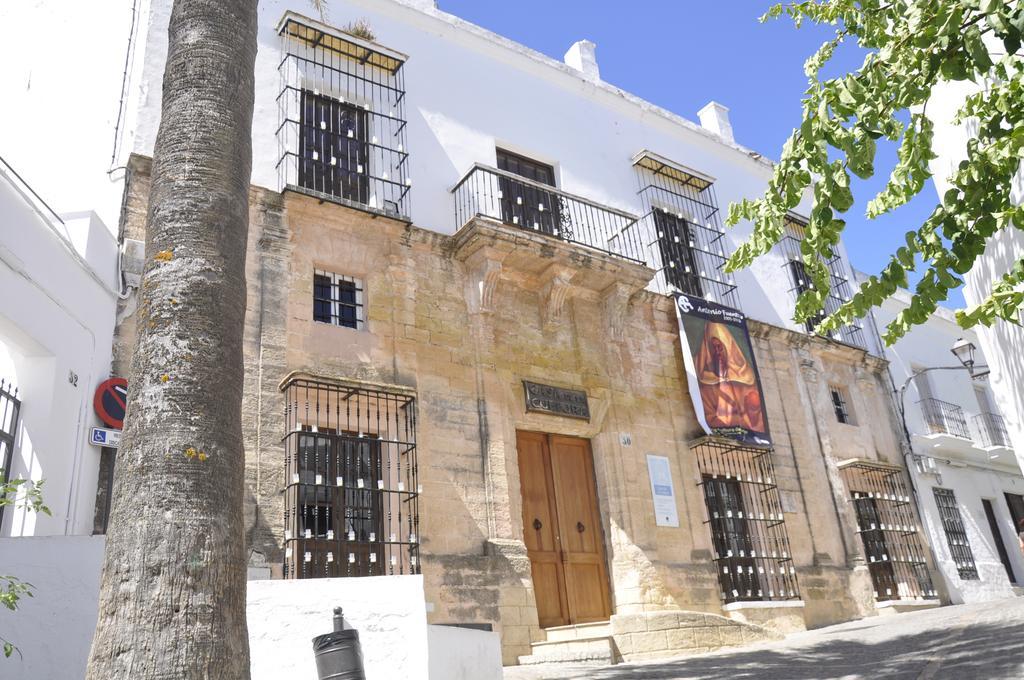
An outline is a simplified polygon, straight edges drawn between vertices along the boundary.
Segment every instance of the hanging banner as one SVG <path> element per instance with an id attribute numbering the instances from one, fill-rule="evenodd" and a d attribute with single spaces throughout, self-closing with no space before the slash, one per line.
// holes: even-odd
<path id="1" fill-rule="evenodd" d="M 768 447 L 771 443 L 761 386 L 744 314 L 740 311 L 702 299 L 677 293 L 675 299 L 683 354 L 688 376 L 689 391 L 699 422 L 707 434 L 731 438 L 746 444 Z"/>

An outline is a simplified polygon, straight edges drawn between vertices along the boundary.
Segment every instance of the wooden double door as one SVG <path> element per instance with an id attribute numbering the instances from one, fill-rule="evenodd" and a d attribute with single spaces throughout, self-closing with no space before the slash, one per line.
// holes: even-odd
<path id="1" fill-rule="evenodd" d="M 530 559 L 540 626 L 545 627 L 609 620 L 611 608 L 603 535 L 598 507 L 591 449 L 586 439 L 521 431 L 516 434 L 523 505 L 524 539 Z"/>

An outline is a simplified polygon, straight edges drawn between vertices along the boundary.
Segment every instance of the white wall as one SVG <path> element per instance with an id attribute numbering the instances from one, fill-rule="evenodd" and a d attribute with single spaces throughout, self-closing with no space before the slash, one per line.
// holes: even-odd
<path id="1" fill-rule="evenodd" d="M 450 190 L 476 162 L 494 166 L 497 144 L 553 164 L 559 188 L 638 215 L 643 214 L 631 158 L 645 148 L 717 179 L 714 187 L 723 216 L 730 202 L 761 195 L 770 176 L 770 166 L 750 150 L 724 141 L 693 123 L 607 84 L 585 78 L 570 67 L 436 9 L 428 3 L 397 0 L 335 0 L 328 4 L 328 23 L 338 27 L 360 17 L 368 20 L 382 45 L 410 56 L 404 68 L 411 180 L 411 216 L 416 225 L 448 234 L 455 230 L 454 202 Z M 279 191 L 277 129 L 280 123 L 276 99 L 282 88 L 278 69 L 282 44 L 274 29 L 286 10 L 313 15 L 306 0 L 268 0 L 260 3 L 253 146 L 253 183 Z M 788 292 L 792 285 L 781 254 L 771 254 L 737 276 L 741 306 L 751 317 L 792 328 L 793 301 Z M 142 78 L 147 95 L 140 99 L 133 148 L 138 153 L 151 156 L 159 118 L 161 73 L 166 56 L 169 1 L 153 0 L 146 42 L 149 49 Z M 751 225 L 743 224 L 728 233 L 726 252 L 748 237 Z M 809 212 L 809 201 L 800 208 L 803 215 Z"/>
<path id="2" fill-rule="evenodd" d="M 346 622 L 359 632 L 367 680 L 500 680 L 501 662 L 497 633 L 427 626 L 422 576 L 384 576 L 379 577 L 293 580 L 263 580 L 248 582 L 248 619 L 253 680 L 278 680 L 282 678 L 315 678 L 312 638 L 332 631 L 333 607 L 343 606 Z"/>
<path id="3" fill-rule="evenodd" d="M 120 173 L 114 173 L 113 183 L 107 174 L 111 161 L 133 4 L 138 4 L 137 17 L 142 18 L 147 0 L 105 0 L 101 2 L 83 2 L 79 0 L 19 0 L 0 3 L 0 25 L 5 26 L 5 37 L 0 42 L 0 86 L 4 101 L 0 109 L 0 154 L 60 213 L 94 209 L 109 228 L 117 228 L 122 188 Z"/>
<path id="4" fill-rule="evenodd" d="M 981 499 L 990 501 L 1018 584 L 1024 584 L 1024 556 L 1018 546 L 1017 537 L 1003 492 L 1024 495 L 1024 480 L 1021 475 L 979 466 L 955 467 L 943 460 L 938 463 L 938 475 L 913 473 L 919 490 L 925 524 L 952 603 L 987 601 L 1015 596 L 999 556 Z M 979 576 L 977 580 L 960 578 L 951 554 L 947 538 L 941 522 L 932 489 L 937 486 L 953 490 L 959 507 Z"/>
<path id="5" fill-rule="evenodd" d="M 6 680 L 71 680 L 83 678 L 98 610 L 99 581 L 105 540 L 102 536 L 0 538 L 0 573 L 15 576 L 34 585 L 33 597 L 23 597 L 16 612 L 0 607 L 0 636 L 9 640 L 18 647 L 20 652 L 7 659 L 0 658 L 0 676 Z"/>
<path id="6" fill-rule="evenodd" d="M 1024 556 L 1017 547 L 1016 534 L 1003 492 L 1024 494 L 1024 481 L 1012 449 L 982 447 L 973 416 L 984 409 L 976 394 L 976 387 L 987 388 L 987 381 L 971 379 L 967 370 L 928 371 L 933 397 L 962 407 L 975 442 L 958 441 L 953 438 L 930 434 L 918 402 L 921 397 L 915 380 L 909 383 L 904 402 L 915 455 L 933 458 L 937 474 L 922 473 L 911 463 L 910 470 L 919 495 L 920 507 L 937 561 L 951 599 L 955 603 L 991 600 L 1014 595 L 999 557 L 981 499 L 990 500 L 999 523 L 1003 541 L 1019 582 L 1024 585 Z M 959 328 L 951 311 L 941 308 L 925 323 L 915 327 L 885 353 L 895 385 L 898 390 L 917 368 L 961 366 L 950 350 L 960 336 L 977 344 L 975 333 Z M 979 574 L 979 580 L 962 580 L 953 561 L 932 490 L 937 486 L 953 490 L 963 520 Z M 910 303 L 909 293 L 902 290 L 875 312 L 878 324 L 886 324 Z M 981 365 L 987 360 L 980 350 L 975 360 Z"/>
<path id="7" fill-rule="evenodd" d="M 11 476 L 45 480 L 43 495 L 52 516 L 6 507 L 0 535 L 91 534 L 100 449 L 88 445 L 88 429 L 99 424 L 92 411 L 93 392 L 97 384 L 109 376 L 115 307 L 116 245 L 107 228 L 92 214 L 71 215 L 63 223 L 54 216 L 0 165 L 0 282 L 0 375 L 17 384 L 22 403 Z"/>
<path id="8" fill-rule="evenodd" d="M 500 639 L 497 633 L 451 626 L 437 625 L 427 625 L 429 654 L 428 665 L 430 680 L 502 680 L 502 673 Z"/>
<path id="9" fill-rule="evenodd" d="M 990 382 L 1001 411 L 1007 416 L 1009 433 L 1020 464 L 1024 466 L 1024 399 L 1024 363 L 1021 359 L 1021 352 L 1024 347 L 1024 327 L 999 320 L 991 327 L 977 327 L 980 344 L 989 359 L 992 372 Z M 935 124 L 934 148 L 939 156 L 929 164 L 935 178 L 936 189 L 940 199 L 950 187 L 948 180 L 961 160 L 966 157 L 966 145 L 972 134 L 972 122 L 954 126 L 952 120 L 967 95 L 977 91 L 977 86 L 969 82 L 957 83 L 944 83 L 933 91 L 927 114 Z M 1024 252 L 1024 232 L 1012 229 L 1000 233 L 988 243 L 984 253 L 965 277 L 964 296 L 968 306 L 980 304 L 990 293 L 993 282 L 1012 269 Z M 1024 167 L 1015 176 L 1011 199 L 1016 206 L 1024 202 Z"/>

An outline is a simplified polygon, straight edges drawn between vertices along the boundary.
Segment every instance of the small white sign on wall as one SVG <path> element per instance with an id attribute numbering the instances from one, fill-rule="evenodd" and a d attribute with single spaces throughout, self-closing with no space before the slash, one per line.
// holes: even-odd
<path id="1" fill-rule="evenodd" d="M 679 520 L 669 459 L 664 456 L 648 454 L 647 461 L 656 521 L 657 526 L 679 527 Z"/>

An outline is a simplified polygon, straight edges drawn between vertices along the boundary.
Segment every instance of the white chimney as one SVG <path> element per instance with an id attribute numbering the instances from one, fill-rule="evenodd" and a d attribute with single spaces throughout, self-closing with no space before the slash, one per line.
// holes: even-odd
<path id="1" fill-rule="evenodd" d="M 600 80 L 599 69 L 596 58 L 596 44 L 588 40 L 581 40 L 573 44 L 565 54 L 563 59 L 566 64 L 576 70 L 580 71 L 587 78 L 593 80 Z"/>
<path id="2" fill-rule="evenodd" d="M 711 101 L 701 109 L 698 113 L 701 125 L 705 129 L 718 135 L 725 141 L 732 143 L 734 142 L 733 130 L 729 118 L 729 109 L 721 104 L 714 101 Z"/>

